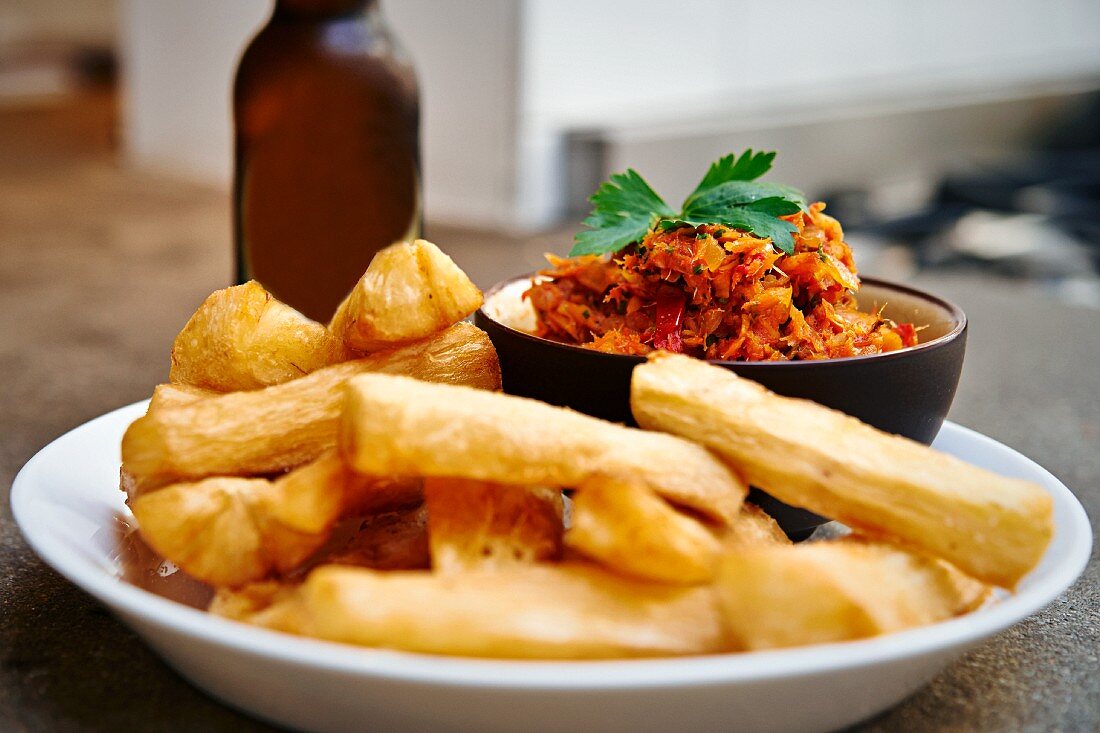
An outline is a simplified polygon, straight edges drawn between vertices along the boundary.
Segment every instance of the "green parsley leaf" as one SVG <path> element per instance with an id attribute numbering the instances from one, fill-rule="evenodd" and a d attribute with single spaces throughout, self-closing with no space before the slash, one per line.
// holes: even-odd
<path id="1" fill-rule="evenodd" d="M 789 255 L 794 253 L 794 243 L 792 235 L 798 229 L 794 225 L 772 214 L 755 210 L 749 207 L 736 207 L 724 211 L 712 212 L 701 218 L 684 217 L 671 220 L 674 226 L 685 226 L 694 227 L 705 224 L 719 224 L 750 233 L 762 238 L 770 238 L 777 249 Z M 793 213 L 798 210 L 796 204 L 794 210 L 788 213 Z M 673 252 L 675 248 L 669 247 L 669 252 Z"/>
<path id="2" fill-rule="evenodd" d="M 611 176 L 590 199 L 595 207 L 583 223 L 590 228 L 576 235 L 570 256 L 615 252 L 632 243 L 640 241 L 651 229 L 658 226 L 665 231 L 684 225 L 694 227 L 705 224 L 719 224 L 770 239 L 775 247 L 788 255 L 794 252 L 793 232 L 797 231 L 796 226 L 778 218 L 807 209 L 805 195 L 790 186 L 754 180 L 770 170 L 775 152 L 753 152 L 750 148 L 740 156 L 729 154 L 714 162 L 692 194 L 685 200 L 678 214 L 672 211 L 634 169 Z"/>
<path id="3" fill-rule="evenodd" d="M 794 253 L 794 243 L 792 235 L 797 229 L 795 225 L 769 214 L 743 207 L 730 209 L 723 213 L 701 219 L 684 218 L 685 222 L 694 226 L 710 223 L 717 223 L 751 233 L 762 238 L 770 238 L 776 248 L 789 255 Z"/>
<path id="4" fill-rule="evenodd" d="M 756 199 L 743 205 L 746 208 L 779 217 L 794 214 L 805 209 L 804 203 L 790 198 L 784 198 L 779 196 Z M 800 198 L 802 194 L 798 194 Z"/>
<path id="5" fill-rule="evenodd" d="M 682 218 L 688 223 L 694 225 L 717 223 L 771 239 L 776 248 L 789 255 L 794 253 L 795 246 L 792 233 L 798 230 L 796 226 L 777 217 L 797 213 L 802 207 L 796 202 L 775 195 L 746 201 L 738 205 L 727 204 L 705 197 L 692 206 L 686 206 Z"/>
<path id="6" fill-rule="evenodd" d="M 670 217 L 675 214 L 634 169 L 628 169 L 625 173 L 612 175 L 609 181 L 603 183 L 589 200 L 593 205 L 593 210 L 583 223 L 591 229 L 577 233 L 570 256 L 613 252 L 641 239 L 648 231 L 655 217 Z"/>
<path id="7" fill-rule="evenodd" d="M 706 211 L 746 205 L 764 199 L 773 198 L 787 201 L 795 205 L 793 213 L 806 208 L 805 194 L 789 186 L 768 182 L 729 181 L 704 191 L 695 193 L 684 202 L 683 213 Z"/>
<path id="8" fill-rule="evenodd" d="M 701 192 L 730 181 L 750 181 L 760 177 L 770 169 L 776 153 L 762 151 L 754 154 L 752 149 L 748 149 L 738 158 L 735 154 L 731 153 L 712 163 L 705 176 L 688 199 L 692 198 Z"/>

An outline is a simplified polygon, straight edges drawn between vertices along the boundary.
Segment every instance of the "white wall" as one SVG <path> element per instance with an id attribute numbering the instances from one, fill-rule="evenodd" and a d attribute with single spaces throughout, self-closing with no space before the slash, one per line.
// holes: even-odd
<path id="1" fill-rule="evenodd" d="M 396 36 L 412 56 L 421 86 L 422 120 L 421 132 L 426 216 L 434 220 L 507 227 L 515 208 L 517 164 L 517 124 L 519 85 L 519 0 L 383 0 L 382 8 Z"/>
<path id="2" fill-rule="evenodd" d="M 726 131 L 691 134 L 607 136 L 602 174 L 631 167 L 640 171 L 651 185 L 675 206 L 691 191 L 711 161 L 731 151 L 740 151 L 748 147 L 778 151 L 772 179 L 792 183 L 814 198 L 838 189 L 900 188 L 920 195 L 944 173 L 995 160 L 1019 150 L 1042 133 L 1044 126 L 1080 98 L 1072 94 L 1000 100 L 936 109 L 863 110 L 858 116 L 835 118 L 794 118 L 781 124 L 770 123 L 747 124 Z"/>
<path id="3" fill-rule="evenodd" d="M 267 0 L 185 0 L 125 0 L 120 10 L 120 46 L 123 81 L 123 137 L 125 154 L 136 164 L 228 185 L 232 171 L 231 86 L 238 56 L 245 43 L 268 15 L 270 4 Z"/>
<path id="4" fill-rule="evenodd" d="M 851 99 L 863 90 L 874 96 L 885 87 L 921 89 L 960 82 L 972 87 L 1026 78 L 1100 71 L 1100 1 L 1083 0 L 786 0 L 780 3 L 737 0 L 526 0 L 524 18 L 526 53 L 524 114 L 578 127 L 616 123 L 629 116 L 651 121 L 736 114 L 745 103 L 824 85 L 839 99 Z"/>
<path id="5" fill-rule="evenodd" d="M 520 149 L 537 151 L 521 158 L 521 180 L 543 182 L 539 209 L 521 199 L 530 223 L 550 222 L 570 205 L 561 191 L 562 134 L 578 130 L 606 144 L 605 173 L 633 164 L 672 198 L 692 185 L 710 160 L 732 149 L 775 146 L 782 151 L 776 173 L 811 190 L 824 185 L 867 185 L 871 176 L 888 177 L 901 168 L 931 173 L 953 156 L 966 156 L 976 148 L 1014 144 L 1042 118 L 1028 118 L 1050 108 L 1030 101 L 1100 87 L 1100 1 L 1079 0 L 785 0 L 781 3 L 735 0 L 525 0 L 523 17 L 524 59 Z"/>
<path id="6" fill-rule="evenodd" d="M 422 143 L 426 216 L 456 222 L 496 225 L 510 223 L 515 201 L 519 0 L 383 0 L 382 8 L 398 40 L 410 51 L 418 72 L 422 94 Z M 271 0 L 126 0 L 123 7 L 122 62 L 124 77 L 124 137 L 126 153 L 133 162 L 227 185 L 232 172 L 231 86 L 239 53 L 270 13 Z"/>
<path id="7" fill-rule="evenodd" d="M 908 111 L 920 116 L 930 109 L 979 106 L 1009 99 L 1038 99 L 1066 86 L 1086 89 L 1100 78 L 1100 1 L 1088 0 L 789 0 L 779 3 L 731 0 L 382 0 L 383 10 L 417 66 L 422 88 L 425 210 L 428 218 L 470 224 L 524 228 L 553 223 L 566 208 L 563 135 L 584 130 L 613 145 L 612 156 L 636 156 L 657 168 L 654 181 L 675 184 L 704 166 L 716 149 L 752 132 L 754 146 L 762 139 L 786 140 L 797 127 L 803 168 L 826 165 L 803 136 L 828 121 L 830 141 L 864 151 L 863 165 L 875 164 L 875 149 L 860 138 Z M 270 0 L 124 0 L 122 8 L 126 149 L 134 161 L 226 183 L 231 165 L 229 87 L 240 49 L 268 12 Z M 940 127 L 941 135 L 954 135 L 956 128 Z M 912 118 L 895 127 L 901 136 Z"/>

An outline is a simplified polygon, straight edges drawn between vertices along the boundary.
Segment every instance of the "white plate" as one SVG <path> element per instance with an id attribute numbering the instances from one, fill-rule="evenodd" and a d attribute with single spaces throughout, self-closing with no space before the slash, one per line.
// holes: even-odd
<path id="1" fill-rule="evenodd" d="M 966 616 L 924 628 L 863 641 L 770 652 L 675 659 L 595 662 L 520 662 L 462 659 L 358 648 L 298 638 L 234 623 L 165 599 L 120 580 L 116 517 L 126 512 L 118 485 L 119 441 L 126 426 L 146 410 L 143 402 L 109 413 L 66 434 L 39 452 L 16 477 L 11 497 L 14 516 L 31 546 L 48 564 L 108 606 L 178 671 L 214 696 L 263 718 L 301 729 L 324 731 L 468 730 L 473 731 L 712 731 L 826 731 L 872 716 L 915 691 L 966 650 L 1047 605 L 1079 576 L 1090 554 L 1091 532 L 1084 510 L 1064 485 L 1032 461 L 991 439 L 951 423 L 945 424 L 935 446 L 978 465 L 1042 484 L 1054 498 L 1055 536 L 1039 567 L 1023 581 L 1015 595 Z"/>

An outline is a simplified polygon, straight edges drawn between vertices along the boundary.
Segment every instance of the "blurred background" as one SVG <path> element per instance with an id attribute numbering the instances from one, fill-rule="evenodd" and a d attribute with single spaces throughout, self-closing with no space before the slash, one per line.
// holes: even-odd
<path id="1" fill-rule="evenodd" d="M 421 84 L 425 230 L 483 285 L 539 265 L 543 251 L 564 252 L 585 210 L 585 198 L 608 173 L 632 165 L 671 200 L 683 197 L 712 158 L 749 147 L 780 150 L 775 176 L 823 199 L 847 227 L 862 272 L 901 278 L 932 272 L 1030 288 L 1068 304 L 1100 308 L 1100 123 L 1100 4 L 1092 0 L 787 0 L 782 6 L 722 0 L 382 0 L 382 11 L 415 63 Z M 0 0 L 0 274 L 10 299 L 24 280 L 39 280 L 42 294 L 72 303 L 81 282 L 133 317 L 166 320 L 166 341 L 202 296 L 232 278 L 229 186 L 232 163 L 231 83 L 240 51 L 271 11 L 269 0 Z M 129 303 L 118 289 L 134 278 L 153 279 L 160 297 Z"/>

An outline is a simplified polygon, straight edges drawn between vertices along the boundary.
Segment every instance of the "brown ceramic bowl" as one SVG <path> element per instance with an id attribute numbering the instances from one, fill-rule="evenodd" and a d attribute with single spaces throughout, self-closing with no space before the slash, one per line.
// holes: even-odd
<path id="1" fill-rule="evenodd" d="M 847 413 L 875 427 L 928 444 L 935 438 L 952 402 L 960 376 L 965 350 L 967 322 L 961 308 L 940 298 L 909 287 L 869 278 L 863 280 L 858 299 L 862 309 L 884 307 L 885 317 L 922 326 L 920 345 L 884 354 L 815 361 L 743 362 L 717 361 L 712 363 L 754 380 L 782 395 L 806 398 Z M 529 332 L 534 326 L 534 311 L 520 297 L 532 277 L 525 275 L 501 282 L 486 293 L 484 306 L 475 313 L 475 324 L 488 333 L 499 355 L 505 392 L 541 400 L 612 421 L 633 424 L 629 403 L 630 372 L 645 358 L 604 353 L 536 337 Z M 783 504 L 755 490 L 752 498 L 769 511 L 792 537 L 804 537 L 824 521 L 821 517 Z"/>

